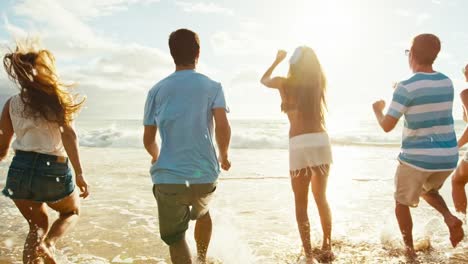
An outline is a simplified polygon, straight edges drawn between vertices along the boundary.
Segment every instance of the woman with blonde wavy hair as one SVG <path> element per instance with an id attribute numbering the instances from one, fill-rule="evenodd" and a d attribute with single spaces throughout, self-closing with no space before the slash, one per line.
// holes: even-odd
<path id="1" fill-rule="evenodd" d="M 0 160 L 5 160 L 14 134 L 16 137 L 12 145 L 15 153 L 9 168 L 5 187 L 3 191 L 4 195 L 11 198 L 29 225 L 29 231 L 24 245 L 23 256 L 23 263 L 56 263 L 53 253 L 57 240 L 73 227 L 78 219 L 80 204 L 78 195 L 84 198 L 88 196 L 88 186 L 82 171 L 79 155 L 79 148 L 73 124 L 74 117 L 84 102 L 75 103 L 76 97 L 70 94 L 67 86 L 60 81 L 56 72 L 54 56 L 48 50 L 38 49 L 36 43 L 30 40 L 23 43 L 18 43 L 16 50 L 5 55 L 3 59 L 4 67 L 10 79 L 16 83 L 19 88 L 20 92 L 8 99 L 3 108 L 0 123 Z M 50 226 L 47 210 L 48 206 L 59 213 L 59 218 Z M 75 181 L 80 190 L 80 195 L 75 189 L 75 184 L 67 161 L 70 160 L 75 172 Z"/>
<path id="2" fill-rule="evenodd" d="M 265 73 L 260 82 L 270 88 L 278 89 L 282 100 L 281 110 L 287 114 L 290 123 L 289 142 L 290 176 L 295 199 L 296 219 L 306 258 L 306 263 L 313 263 L 317 260 L 329 263 L 334 257 L 331 248 L 331 230 L 332 226 L 330 210 L 326 196 L 326 192 L 329 170 L 332 159 L 330 141 L 326 131 L 325 122 L 326 101 L 325 97 L 326 87 L 326 79 L 319 61 L 314 51 L 310 47 L 302 46 L 296 49 L 289 62 L 289 72 L 287 77 L 271 77 L 275 68 L 287 55 L 285 51 L 278 51 L 275 61 Z M 307 209 L 308 201 L 309 185 L 311 185 L 312 192 L 320 215 L 323 234 L 322 250 L 315 255 L 312 249 L 310 235 L 310 227 Z"/>

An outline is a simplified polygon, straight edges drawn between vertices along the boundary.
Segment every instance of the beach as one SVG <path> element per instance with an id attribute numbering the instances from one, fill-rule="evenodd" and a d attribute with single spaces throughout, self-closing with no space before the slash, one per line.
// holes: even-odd
<path id="1" fill-rule="evenodd" d="M 243 130 L 243 136 L 257 133 L 255 129 L 264 131 L 264 135 L 246 145 L 241 142 L 241 135 L 234 135 L 231 153 L 232 169 L 220 175 L 218 186 L 210 211 L 213 219 L 213 235 L 208 254 L 210 263 L 298 263 L 301 253 L 301 244 L 295 221 L 293 196 L 288 175 L 288 161 L 287 138 L 283 139 L 285 122 L 265 122 L 248 131 L 246 127 L 255 127 L 241 122 L 233 122 L 233 129 Z M 81 216 L 78 225 L 57 244 L 57 257 L 60 263 L 170 263 L 168 249 L 159 238 L 156 202 L 151 192 L 152 185 L 149 173 L 150 160 L 143 148 L 123 144 L 122 142 L 133 142 L 128 134 L 114 135 L 111 145 L 105 145 L 106 137 L 94 140 L 95 146 L 90 146 L 91 133 L 103 135 L 90 129 L 97 126 L 93 122 L 82 122 L 81 140 L 82 144 L 81 153 L 83 165 L 90 187 L 91 196 L 82 202 Z M 357 144 L 333 143 L 334 163 L 329 177 L 328 195 L 333 215 L 333 241 L 336 263 L 401 263 L 405 261 L 401 236 L 394 216 L 393 177 L 397 164 L 398 144 Z M 468 263 L 468 246 L 466 238 L 455 250 L 451 248 L 446 227 L 441 217 L 422 200 L 420 206 L 412 211 L 413 215 L 415 240 L 427 251 L 418 253 L 422 263 Z M 22 244 L 27 233 L 27 224 L 10 199 L 0 196 L 0 263 L 21 263 Z M 308 207 L 314 247 L 321 245 L 321 230 L 318 214 L 311 194 Z M 0 164 L 0 188 L 4 186 L 10 157 Z M 447 181 L 441 192 L 452 210 L 450 181 Z M 195 250 L 192 221 L 187 237 L 190 247 Z M 118 122 L 111 130 L 121 131 L 122 122 Z M 52 212 L 49 219 L 56 217 L 56 213 Z"/>

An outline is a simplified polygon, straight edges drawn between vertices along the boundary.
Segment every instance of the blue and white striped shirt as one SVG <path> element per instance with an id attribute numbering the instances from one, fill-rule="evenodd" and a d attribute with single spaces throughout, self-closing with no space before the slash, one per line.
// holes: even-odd
<path id="1" fill-rule="evenodd" d="M 399 83 L 393 95 L 393 99 L 387 114 L 388 115 L 398 119 L 404 114 L 405 118 L 401 150 L 401 152 L 398 157 L 400 161 L 421 170 L 436 171 L 443 171 L 452 170 L 456 168 L 458 160 L 458 151 L 456 135 L 454 129 L 454 122 L 452 114 L 454 91 L 452 81 L 442 73 L 436 72 L 434 73 L 417 73 L 409 79 Z"/>

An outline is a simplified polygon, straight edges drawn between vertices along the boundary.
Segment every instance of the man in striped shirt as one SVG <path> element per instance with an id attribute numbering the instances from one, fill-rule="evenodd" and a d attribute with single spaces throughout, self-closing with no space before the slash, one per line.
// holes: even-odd
<path id="1" fill-rule="evenodd" d="M 406 247 L 407 256 L 413 259 L 417 256 L 413 245 L 412 228 L 413 224 L 409 207 L 417 207 L 420 196 L 425 200 L 442 215 L 449 229 L 451 242 L 454 248 L 462 240 L 464 235 L 461 221 L 452 214 L 438 191 L 457 165 L 458 157 L 458 150 L 452 113 L 454 90 L 451 80 L 444 74 L 434 71 L 432 66 L 440 50 L 440 41 L 434 34 L 422 34 L 414 37 L 411 49 L 407 51 L 410 67 L 414 74 L 411 78 L 401 82 L 396 86 L 391 104 L 386 115 L 382 115 L 386 103 L 382 100 L 373 103 L 374 112 L 380 125 L 385 132 L 391 131 L 396 125 L 402 114 L 405 118 L 401 150 L 398 158 L 399 164 L 395 176 L 395 193 L 396 207 L 395 212 Z"/>

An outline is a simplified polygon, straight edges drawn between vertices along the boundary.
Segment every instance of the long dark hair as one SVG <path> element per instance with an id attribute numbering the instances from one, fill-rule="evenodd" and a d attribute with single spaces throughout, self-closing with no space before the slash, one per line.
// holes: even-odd
<path id="1" fill-rule="evenodd" d="M 39 115 L 48 121 L 60 124 L 68 124 L 73 121 L 75 115 L 80 109 L 86 99 L 82 99 L 78 103 L 74 103 L 77 95 L 73 95 L 67 90 L 72 86 L 63 84 L 57 76 L 55 66 L 55 59 L 51 52 L 43 49 L 36 51 L 31 48 L 25 51 L 19 44 L 14 52 L 8 53 L 4 56 L 3 63 L 5 69 L 10 79 L 16 83 L 20 90 L 20 97 L 25 106 L 25 114 L 32 117 Z"/>

